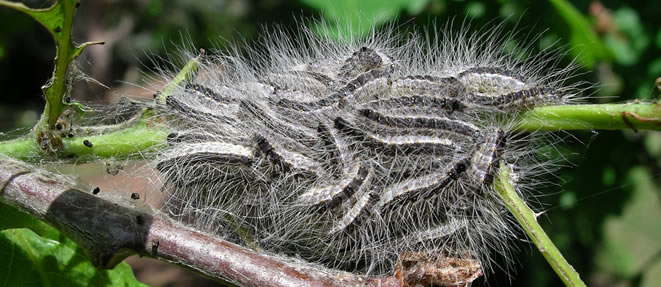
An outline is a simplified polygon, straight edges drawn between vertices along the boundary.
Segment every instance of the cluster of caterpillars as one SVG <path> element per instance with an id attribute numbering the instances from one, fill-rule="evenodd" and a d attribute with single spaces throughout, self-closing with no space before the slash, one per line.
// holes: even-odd
<path id="1" fill-rule="evenodd" d="M 189 84 L 167 98 L 164 110 L 172 115 L 174 132 L 168 137 L 170 148 L 158 158 L 157 168 L 176 189 L 173 198 L 178 210 L 221 211 L 223 215 L 205 221 L 207 225 L 214 221 L 226 227 L 222 234 L 235 234 L 235 241 L 246 241 L 236 230 L 249 230 L 251 241 L 270 251 L 295 254 L 306 259 L 349 270 L 378 270 L 391 268 L 398 253 L 430 250 L 472 256 L 469 250 L 453 250 L 456 246 L 470 248 L 472 237 L 499 236 L 492 234 L 467 234 L 470 227 L 493 208 L 487 198 L 500 160 L 508 160 L 508 129 L 494 120 L 500 115 L 538 105 L 559 102 L 561 97 L 557 91 L 530 83 L 515 73 L 499 67 L 467 67 L 463 70 L 429 75 L 408 75 L 397 66 L 397 61 L 376 48 L 360 47 L 341 62 L 327 63 L 324 70 L 314 70 L 315 65 L 265 72 L 255 71 L 255 82 L 234 84 L 228 81 L 218 83 L 207 80 Z"/>

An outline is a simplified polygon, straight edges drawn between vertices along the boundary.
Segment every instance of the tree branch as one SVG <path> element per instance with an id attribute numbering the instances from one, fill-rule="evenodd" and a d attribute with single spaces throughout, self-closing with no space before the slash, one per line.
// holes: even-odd
<path id="1" fill-rule="evenodd" d="M 258 253 L 248 249 L 201 232 L 173 221 L 159 211 L 131 207 L 126 204 L 105 199 L 79 190 L 69 183 L 45 172 L 36 171 L 25 164 L 0 156 L 0 201 L 18 208 L 56 227 L 86 250 L 92 262 L 97 266 L 104 268 L 111 268 L 131 254 L 138 254 L 189 267 L 213 278 L 225 278 L 231 282 L 244 286 L 398 286 L 402 283 L 398 276 L 382 277 L 369 277 L 327 269 L 323 267 Z"/>

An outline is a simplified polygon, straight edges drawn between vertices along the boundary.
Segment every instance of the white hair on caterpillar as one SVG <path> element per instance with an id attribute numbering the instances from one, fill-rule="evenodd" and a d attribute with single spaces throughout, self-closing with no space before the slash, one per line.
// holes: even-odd
<path id="1" fill-rule="evenodd" d="M 542 175 L 553 172 L 559 161 L 535 158 L 538 148 L 554 144 L 546 132 L 517 131 L 516 115 L 537 106 L 574 104 L 582 100 L 580 84 L 566 85 L 575 67 L 557 67 L 560 50 L 544 51 L 524 61 L 502 51 L 515 32 L 504 33 L 502 24 L 485 31 L 472 32 L 465 23 L 458 32 L 452 32 L 452 22 L 444 28 L 400 35 L 394 25 L 374 30 L 365 37 L 351 35 L 347 41 L 332 40 L 324 31 L 334 27 L 320 22 L 321 34 L 305 28 L 296 34 L 274 28 L 253 48 L 242 54 L 237 46 L 200 60 L 198 76 L 176 88 L 164 103 L 155 104 L 159 115 L 165 115 L 171 133 L 168 147 L 155 156 L 154 164 L 159 172 L 154 176 L 173 192 L 165 207 L 173 216 L 232 241 L 267 252 L 295 256 L 327 267 L 367 274 L 391 273 L 400 254 L 427 253 L 448 257 L 477 260 L 485 271 L 494 270 L 494 253 L 508 258 L 517 229 L 492 185 L 501 160 L 513 168 L 517 191 L 527 198 L 542 181 Z M 161 70 L 165 83 L 175 74 Z M 510 266 L 498 266 L 507 272 Z"/>

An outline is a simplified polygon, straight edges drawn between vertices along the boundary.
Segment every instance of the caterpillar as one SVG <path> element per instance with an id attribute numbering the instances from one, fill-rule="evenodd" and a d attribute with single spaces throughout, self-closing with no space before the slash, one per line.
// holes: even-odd
<path id="1" fill-rule="evenodd" d="M 494 270 L 493 254 L 508 256 L 516 229 L 492 186 L 501 160 L 513 169 L 518 191 L 523 194 L 552 164 L 535 159 L 534 148 L 548 144 L 544 132 L 517 132 L 516 115 L 538 106 L 572 104 L 581 100 L 580 87 L 563 83 L 574 67 L 556 67 L 546 54 L 523 61 L 502 51 L 511 34 L 500 38 L 501 28 L 473 36 L 465 29 L 455 34 L 441 28 L 434 38 L 419 32 L 401 36 L 391 26 L 342 43 L 305 29 L 295 37 L 275 28 L 260 44 L 265 49 L 251 49 L 245 55 L 225 51 L 202 60 L 197 77 L 181 85 L 156 108 L 171 128 L 167 148 L 154 158 L 158 178 L 171 194 L 165 206 L 172 216 L 240 244 L 259 247 L 264 252 L 299 257 L 309 262 L 347 271 L 373 275 L 394 272 L 402 258 L 448 258 L 471 261 L 485 271 Z"/>

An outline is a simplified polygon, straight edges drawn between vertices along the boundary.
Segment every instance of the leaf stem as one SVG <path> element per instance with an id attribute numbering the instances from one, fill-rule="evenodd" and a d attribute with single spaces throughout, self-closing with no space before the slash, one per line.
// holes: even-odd
<path id="1" fill-rule="evenodd" d="M 515 190 L 510 180 L 509 173 L 509 169 L 506 164 L 500 162 L 500 170 L 497 180 L 494 185 L 500 196 L 503 202 L 515 217 L 528 236 L 534 243 L 556 273 L 565 284 L 567 286 L 586 286 L 584 282 L 581 280 L 579 275 L 566 260 L 538 223 L 536 215 L 519 196 Z"/>

